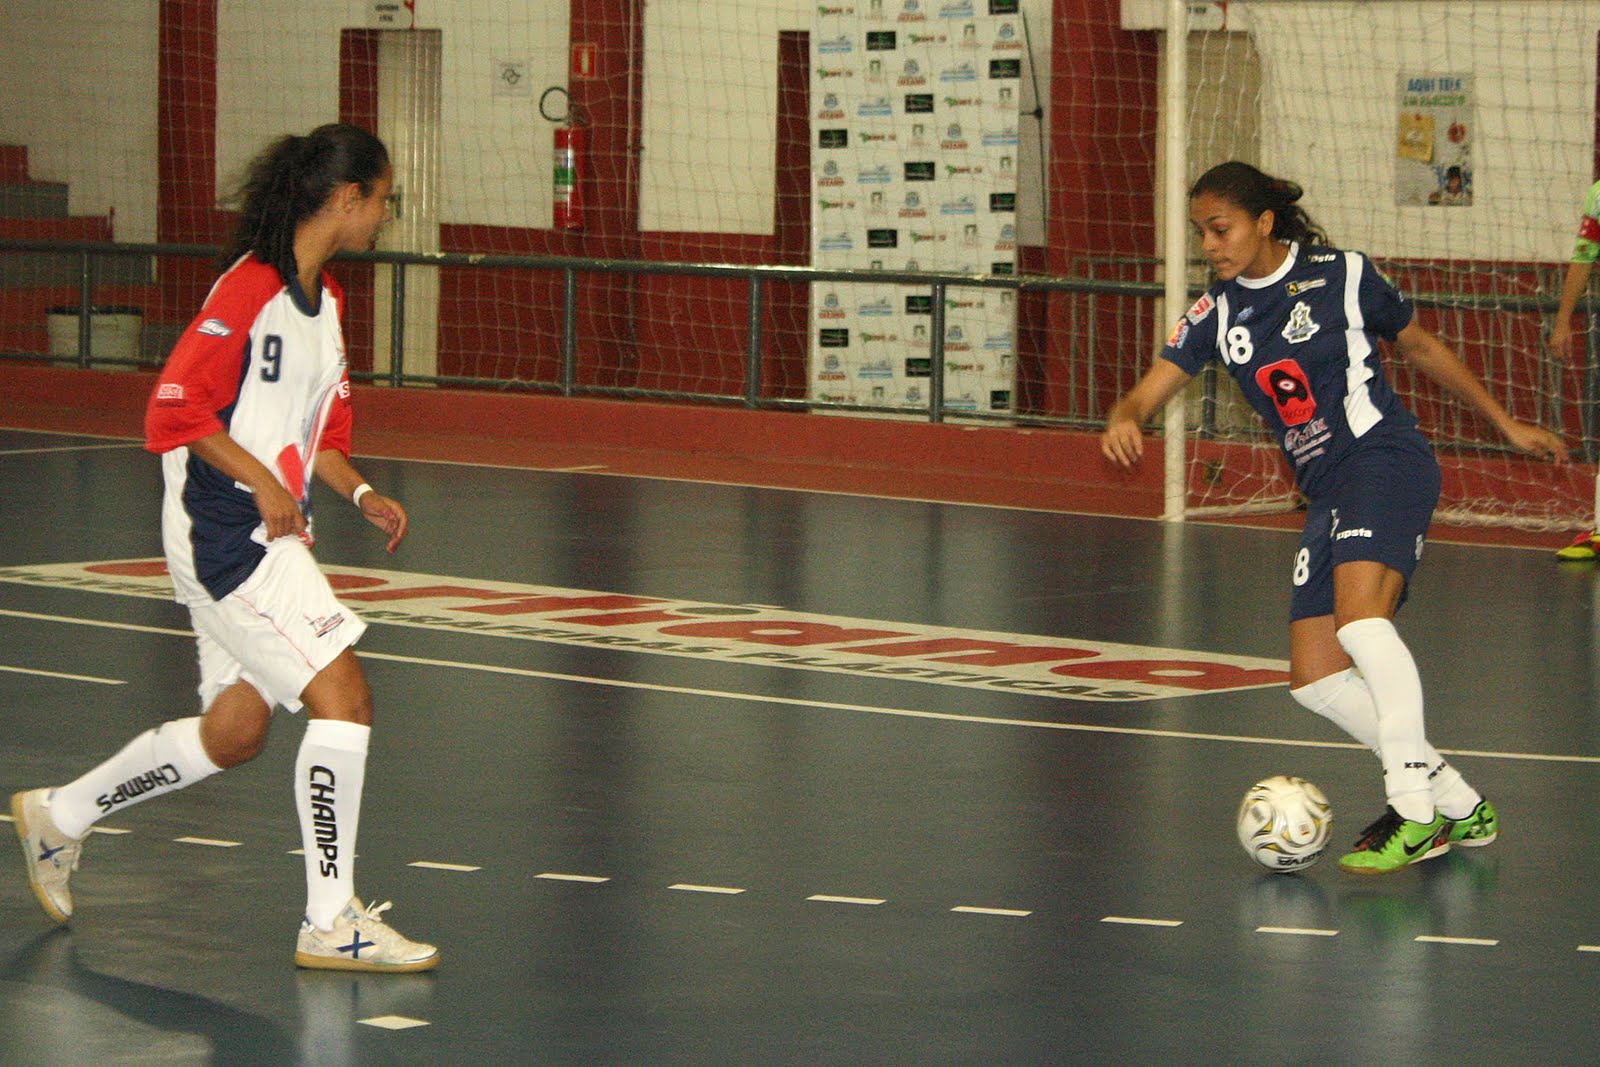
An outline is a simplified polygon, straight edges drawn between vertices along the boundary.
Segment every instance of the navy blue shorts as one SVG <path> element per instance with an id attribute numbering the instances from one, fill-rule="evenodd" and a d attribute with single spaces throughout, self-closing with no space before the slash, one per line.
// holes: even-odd
<path id="1" fill-rule="evenodd" d="M 1392 437 L 1357 449 L 1339 463 L 1332 491 L 1310 503 L 1304 530 L 1294 562 L 1291 621 L 1334 613 L 1333 569 L 1340 564 L 1353 561 L 1376 561 L 1400 573 L 1408 584 L 1422 553 L 1425 536 L 1440 495 L 1440 471 L 1432 451 L 1419 434 Z"/>

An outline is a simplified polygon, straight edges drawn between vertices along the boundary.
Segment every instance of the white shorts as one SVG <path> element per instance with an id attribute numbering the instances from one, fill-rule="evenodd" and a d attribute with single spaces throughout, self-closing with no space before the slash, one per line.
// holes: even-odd
<path id="1" fill-rule="evenodd" d="M 202 708 L 206 708 L 226 689 L 241 679 L 255 688 L 267 702 L 296 712 L 303 706 L 300 697 L 313 678 L 362 636 L 367 625 L 337 599 L 307 547 L 293 537 L 274 539 L 251 577 L 221 601 L 191 608 L 191 617 L 197 636 Z"/>

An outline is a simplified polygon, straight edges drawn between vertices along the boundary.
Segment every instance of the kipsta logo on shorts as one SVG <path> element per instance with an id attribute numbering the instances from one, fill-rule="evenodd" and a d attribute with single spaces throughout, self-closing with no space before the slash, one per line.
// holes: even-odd
<path id="1" fill-rule="evenodd" d="M 1259 369 L 1255 376 L 1258 387 L 1275 403 L 1280 419 L 1287 426 L 1295 426 L 1307 422 L 1316 412 L 1316 403 L 1303 370 L 1294 360 L 1283 360 Z"/>

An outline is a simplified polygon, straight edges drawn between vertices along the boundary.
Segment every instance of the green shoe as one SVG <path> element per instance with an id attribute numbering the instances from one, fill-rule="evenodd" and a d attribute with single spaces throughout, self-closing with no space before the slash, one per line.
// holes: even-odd
<path id="1" fill-rule="evenodd" d="M 1451 820 L 1448 839 L 1451 844 L 1458 844 L 1464 847 L 1478 847 L 1490 844 L 1496 839 L 1498 831 L 1498 815 L 1492 804 L 1486 798 L 1481 800 L 1470 815 L 1460 820 Z"/>
<path id="2" fill-rule="evenodd" d="M 1352 873 L 1377 874 L 1389 873 L 1448 851 L 1452 822 L 1436 812 L 1432 822 L 1422 823 L 1405 819 L 1391 807 L 1386 807 L 1385 813 L 1363 831 L 1353 850 L 1339 861 L 1341 868 Z"/>
<path id="3" fill-rule="evenodd" d="M 1572 543 L 1560 549 L 1555 553 L 1557 558 L 1564 561 L 1593 561 L 1600 555 L 1600 531 L 1578 535 Z"/>

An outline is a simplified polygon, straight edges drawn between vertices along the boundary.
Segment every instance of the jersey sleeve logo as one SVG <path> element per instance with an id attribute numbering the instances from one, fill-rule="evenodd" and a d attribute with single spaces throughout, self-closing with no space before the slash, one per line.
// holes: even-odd
<path id="1" fill-rule="evenodd" d="M 1581 218 L 1578 230 L 1578 240 L 1600 242 L 1600 219 L 1586 215 Z"/>
<path id="2" fill-rule="evenodd" d="M 1208 292 L 1200 296 L 1187 312 L 1185 316 L 1190 323 L 1197 324 L 1204 319 L 1215 306 L 1215 302 Z"/>
<path id="3" fill-rule="evenodd" d="M 208 318 L 197 327 L 198 332 L 209 336 L 220 337 L 228 337 L 233 330 L 218 318 Z"/>
<path id="4" fill-rule="evenodd" d="M 156 398 L 157 402 L 184 402 L 185 394 L 183 384 L 172 382 L 158 384 Z"/>
<path id="5" fill-rule="evenodd" d="M 1256 384 L 1274 403 L 1281 421 L 1287 426 L 1297 426 L 1305 423 L 1313 417 L 1317 405 L 1304 371 L 1296 361 L 1287 359 L 1262 367 L 1255 374 Z"/>
<path id="6" fill-rule="evenodd" d="M 1190 325 L 1186 318 L 1180 318 L 1177 322 L 1166 341 L 1166 347 L 1176 349 L 1181 348 L 1188 337 Z"/>
<path id="7" fill-rule="evenodd" d="M 1286 324 L 1280 335 L 1291 344 L 1299 344 L 1305 342 L 1320 330 L 1320 325 L 1312 319 L 1310 306 L 1303 301 L 1297 301 L 1290 313 Z"/>

